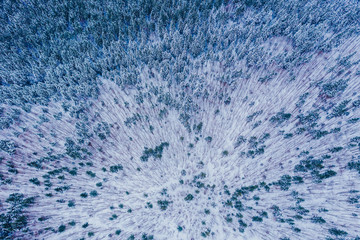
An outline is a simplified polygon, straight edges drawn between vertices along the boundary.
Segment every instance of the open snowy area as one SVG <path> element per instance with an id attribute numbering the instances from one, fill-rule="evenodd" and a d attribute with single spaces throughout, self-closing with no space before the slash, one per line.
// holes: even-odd
<path id="1" fill-rule="evenodd" d="M 141 240 L 308 240 L 360 240 L 360 4 L 357 0 L 89 0 L 2 0 L 0 4 L 0 239 L 72 240 L 89 239 Z"/>

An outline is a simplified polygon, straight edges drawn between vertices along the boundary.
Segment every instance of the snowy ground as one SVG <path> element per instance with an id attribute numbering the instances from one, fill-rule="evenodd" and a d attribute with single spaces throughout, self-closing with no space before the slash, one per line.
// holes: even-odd
<path id="1" fill-rule="evenodd" d="M 4 215 L 11 203 L 5 201 L 11 193 L 21 193 L 25 196 L 35 196 L 35 203 L 24 211 L 28 218 L 28 229 L 16 232 L 20 239 L 78 239 L 82 238 L 105 239 L 166 239 L 323 239 L 356 239 L 360 234 L 360 165 L 359 161 L 360 67 L 360 38 L 351 38 L 330 52 L 314 54 L 310 61 L 288 72 L 267 59 L 262 59 L 269 65 L 259 69 L 246 67 L 246 62 L 236 61 L 230 71 L 241 73 L 235 86 L 214 80 L 222 76 L 224 69 L 222 61 L 201 63 L 191 74 L 201 80 L 208 97 L 193 98 L 193 102 L 197 107 L 196 111 L 189 111 L 188 127 L 179 120 L 179 111 L 176 106 L 182 91 L 177 85 L 168 86 L 162 83 L 160 74 L 148 67 L 141 71 L 143 102 L 137 102 L 138 89 L 123 89 L 107 79 L 103 79 L 98 100 L 87 103 L 86 112 L 66 111 L 66 107 L 54 102 L 47 107 L 34 106 L 29 114 L 23 111 L 19 121 L 8 129 L 1 131 L 2 144 L 16 143 L 15 151 L 2 151 L 0 206 Z M 275 38 L 264 43 L 264 49 L 273 56 L 292 49 L 286 38 Z M 156 94 L 158 90 L 176 101 L 170 106 L 157 100 Z M 39 179 L 39 184 L 28 181 L 35 178 Z M 12 184 L 5 184 L 6 179 L 12 179 Z M 8 169 L 17 169 L 16 175 Z"/>

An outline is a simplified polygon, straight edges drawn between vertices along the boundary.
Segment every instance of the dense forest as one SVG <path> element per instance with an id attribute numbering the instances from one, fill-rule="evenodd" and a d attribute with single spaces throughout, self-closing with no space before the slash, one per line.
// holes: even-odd
<path id="1" fill-rule="evenodd" d="M 333 239 L 360 240 L 360 3 L 356 0 L 202 0 L 83 1 L 79 0 L 2 0 L 0 7 L 0 239 L 214 239 L 218 240 L 233 239 Z"/>

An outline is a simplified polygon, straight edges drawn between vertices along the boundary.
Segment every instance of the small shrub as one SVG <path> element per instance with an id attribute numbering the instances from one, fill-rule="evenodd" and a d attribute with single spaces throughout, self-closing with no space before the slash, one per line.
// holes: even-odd
<path id="1" fill-rule="evenodd" d="M 299 184 L 304 183 L 303 178 L 300 176 L 294 176 L 293 175 L 292 180 L 295 184 Z"/>
<path id="2" fill-rule="evenodd" d="M 74 207 L 75 206 L 75 202 L 71 200 L 68 202 L 68 207 Z"/>
<path id="3" fill-rule="evenodd" d="M 87 198 L 88 196 L 89 195 L 85 192 L 83 193 L 82 193 L 79 195 L 83 198 Z"/>
<path id="4" fill-rule="evenodd" d="M 340 230 L 336 228 L 332 228 L 328 230 L 331 235 L 340 236 L 346 236 L 348 233 L 342 230 Z"/>
<path id="5" fill-rule="evenodd" d="M 40 182 L 37 178 L 33 178 L 29 180 L 30 182 L 38 186 L 40 186 Z"/>
<path id="6" fill-rule="evenodd" d="M 66 226 L 65 225 L 61 225 L 60 227 L 59 225 L 58 232 L 64 232 L 66 230 Z"/>
<path id="7" fill-rule="evenodd" d="M 343 80 L 339 80 L 339 81 L 332 83 L 328 83 L 323 85 L 320 94 L 320 96 L 324 98 L 332 98 L 336 96 L 341 94 L 347 87 L 348 86 L 347 81 Z"/>
<path id="8" fill-rule="evenodd" d="M 314 216 L 310 219 L 312 223 L 316 223 L 321 224 L 326 223 L 326 222 L 322 217 L 316 216 Z"/>
<path id="9" fill-rule="evenodd" d="M 96 190 L 94 190 L 90 192 L 90 196 L 94 197 L 98 196 L 98 194 Z"/>
<path id="10" fill-rule="evenodd" d="M 86 175 L 87 174 L 91 177 L 93 178 L 97 175 L 91 171 L 86 171 Z"/>
<path id="11" fill-rule="evenodd" d="M 190 201 L 194 199 L 192 198 L 194 198 L 192 194 L 188 194 L 184 199 L 184 200 L 189 202 Z"/>
<path id="12" fill-rule="evenodd" d="M 264 220 L 262 218 L 258 216 L 254 216 L 253 218 L 252 216 L 252 221 L 258 222 L 262 222 Z"/>
<path id="13" fill-rule="evenodd" d="M 171 203 L 169 201 L 165 200 L 159 200 L 157 203 L 162 211 L 164 211 L 169 207 L 167 206 Z"/>
<path id="14" fill-rule="evenodd" d="M 279 112 L 275 115 L 271 117 L 269 121 L 274 124 L 280 125 L 281 124 L 286 121 L 290 119 L 291 115 L 290 113 L 285 113 L 282 111 L 283 112 Z"/>
<path id="15" fill-rule="evenodd" d="M 120 165 L 110 166 L 110 171 L 113 173 L 115 173 L 119 171 L 119 170 L 123 170 L 123 166 L 119 164 Z"/>

